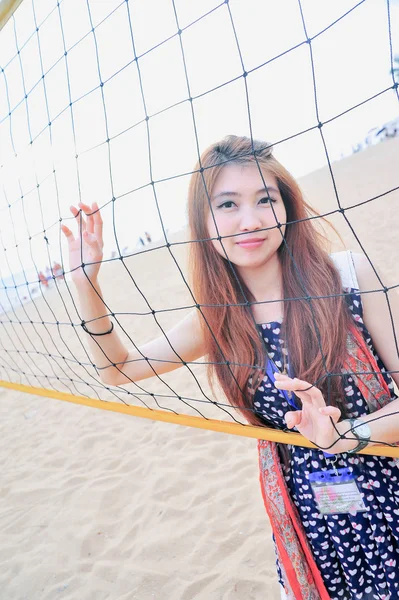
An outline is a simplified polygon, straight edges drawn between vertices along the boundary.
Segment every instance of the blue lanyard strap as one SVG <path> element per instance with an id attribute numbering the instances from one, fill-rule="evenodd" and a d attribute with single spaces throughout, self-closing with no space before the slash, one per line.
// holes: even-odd
<path id="1" fill-rule="evenodd" d="M 280 371 L 276 364 L 270 356 L 266 356 L 266 362 L 265 367 L 266 373 L 270 381 L 274 384 L 276 380 L 275 377 L 275 373 L 279 373 Z M 297 410 L 299 409 L 294 400 L 293 401 L 293 396 L 292 392 L 289 392 L 285 390 L 278 390 L 284 397 L 287 400 L 288 404 Z M 291 378 L 290 368 L 288 368 L 288 373 Z"/>

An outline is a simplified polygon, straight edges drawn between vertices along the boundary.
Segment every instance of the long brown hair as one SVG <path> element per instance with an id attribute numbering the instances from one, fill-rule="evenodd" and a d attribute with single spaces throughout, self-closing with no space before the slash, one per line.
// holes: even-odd
<path id="1" fill-rule="evenodd" d="M 253 392 L 264 376 L 265 347 L 255 324 L 248 302 L 255 300 L 247 287 L 229 262 L 218 253 L 209 238 L 207 219 L 210 209 L 210 199 L 216 178 L 226 164 L 241 164 L 256 163 L 261 171 L 275 176 L 287 215 L 285 238 L 278 251 L 282 270 L 283 290 L 285 305 L 282 333 L 289 348 L 290 364 L 295 376 L 317 384 L 324 394 L 327 403 L 338 407 L 346 414 L 341 400 L 343 395 L 341 377 L 325 377 L 332 373 L 340 373 L 346 350 L 346 340 L 351 317 L 343 297 L 340 276 L 326 250 L 326 237 L 316 229 L 309 217 L 318 214 L 305 202 L 295 178 L 272 156 L 272 146 L 245 137 L 230 136 L 212 145 L 203 153 L 189 183 L 188 212 L 191 237 L 190 252 L 190 266 L 194 296 L 206 319 L 201 320 L 209 360 L 208 375 L 212 387 L 216 378 L 230 403 L 238 408 L 249 422 L 256 425 L 263 424 L 253 412 Z"/>

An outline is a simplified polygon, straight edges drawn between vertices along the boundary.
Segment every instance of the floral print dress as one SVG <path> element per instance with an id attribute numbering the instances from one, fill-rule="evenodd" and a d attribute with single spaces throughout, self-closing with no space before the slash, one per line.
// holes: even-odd
<path id="1" fill-rule="evenodd" d="M 297 508 L 315 559 L 327 590 L 332 600 L 399 600 L 399 459 L 379 456 L 355 455 L 344 453 L 337 455 L 336 467 L 352 467 L 367 510 L 354 514 L 319 514 L 307 475 L 313 472 L 331 469 L 331 463 L 320 450 L 289 445 L 290 458 L 288 466 L 281 465 L 293 501 Z M 287 430 L 283 415 L 292 408 L 266 375 L 254 395 L 254 411 L 267 425 Z M 394 398 L 393 382 L 373 348 L 371 338 L 363 322 L 361 297 L 358 289 L 344 288 L 346 301 L 373 354 Z M 257 326 L 276 364 L 281 369 L 283 362 L 284 342 L 281 338 L 281 322 L 272 322 Z M 345 395 L 349 417 L 359 417 L 369 413 L 368 405 L 351 377 L 346 375 Z M 281 571 L 277 559 L 277 570 L 282 585 Z M 286 353 L 286 364 L 290 363 Z"/>

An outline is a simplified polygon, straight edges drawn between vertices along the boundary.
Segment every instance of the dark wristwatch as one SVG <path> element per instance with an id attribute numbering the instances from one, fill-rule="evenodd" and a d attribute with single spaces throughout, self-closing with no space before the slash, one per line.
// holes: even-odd
<path id="1" fill-rule="evenodd" d="M 354 453 L 359 451 L 365 448 L 368 444 L 370 440 L 371 436 L 371 430 L 369 425 L 365 422 L 360 419 L 351 418 L 346 421 L 350 423 L 351 431 L 358 440 L 358 445 L 354 449 L 346 451 L 349 453 Z"/>

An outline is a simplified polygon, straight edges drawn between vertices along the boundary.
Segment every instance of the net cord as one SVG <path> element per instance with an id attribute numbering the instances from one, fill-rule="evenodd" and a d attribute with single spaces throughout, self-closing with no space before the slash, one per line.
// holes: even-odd
<path id="1" fill-rule="evenodd" d="M 308 44 L 313 80 L 315 115 L 316 115 L 317 124 L 305 131 L 298 132 L 282 140 L 278 140 L 272 144 L 276 145 L 318 127 L 324 149 L 338 208 L 327 214 L 341 213 L 347 225 L 351 231 L 368 260 L 381 286 L 381 291 L 384 292 L 393 330 L 396 350 L 399 356 L 398 343 L 388 293 L 392 289 L 399 287 L 396 285 L 395 286 L 385 287 L 346 214 L 347 211 L 358 206 L 373 201 L 399 188 L 392 188 L 391 190 L 377 196 L 363 201 L 350 207 L 344 208 L 341 205 L 328 152 L 328 150 L 322 129 L 324 125 L 382 94 L 393 89 L 399 101 L 398 84 L 394 77 L 389 0 L 387 0 L 387 24 L 388 24 L 389 45 L 390 44 L 390 61 L 391 61 L 392 82 L 393 81 L 393 85 L 356 105 L 322 123 L 320 119 L 317 100 L 316 76 L 315 76 L 314 61 L 313 60 L 312 41 L 326 30 L 333 26 L 348 14 L 360 6 L 365 0 L 363 0 L 311 38 L 308 36 L 301 0 L 298 0 L 299 9 L 301 14 L 305 40 L 294 47 L 256 67 L 250 71 L 246 71 L 231 10 L 228 0 L 217 6 L 188 25 L 181 29 L 174 0 L 172 0 L 188 92 L 188 101 L 190 102 L 198 159 L 200 163 L 200 172 L 203 174 L 203 168 L 200 160 L 199 140 L 198 140 L 197 128 L 195 119 L 194 100 L 242 77 L 244 82 L 246 93 L 247 111 L 248 111 L 248 126 L 252 140 L 252 149 L 254 157 L 264 184 L 267 191 L 267 187 L 263 178 L 263 175 L 253 146 L 252 123 L 251 123 L 251 111 L 250 111 L 249 92 L 248 92 L 247 77 L 251 72 L 278 58 L 282 55 L 293 50 L 303 44 Z M 216 10 L 224 10 L 226 6 L 241 63 L 242 74 L 236 78 L 222 84 L 195 97 L 192 97 L 185 58 L 182 34 L 189 27 Z M 42 325 L 51 340 L 51 336 L 47 326 L 56 324 L 61 341 L 71 355 L 74 356 L 61 333 L 61 326 L 67 323 L 60 323 L 44 295 L 40 286 L 41 294 L 55 321 L 48 323 L 42 319 L 33 297 L 30 295 L 33 305 L 34 305 L 39 319 L 37 322 L 30 319 L 25 309 L 24 312 L 28 320 L 22 321 L 17 317 L 11 301 L 10 302 L 15 320 L 7 318 L 7 324 L 11 325 L 13 332 L 23 348 L 22 351 L 18 349 L 5 327 L 5 322 L 1 319 L 0 322 L 5 330 L 14 350 L 7 350 L 0 339 L 1 346 L 7 355 L 8 353 L 17 352 L 30 372 L 19 372 L 19 378 L 22 374 L 26 376 L 29 382 L 29 375 L 39 379 L 40 375 L 33 374 L 32 366 L 40 370 L 42 376 L 46 378 L 53 391 L 46 390 L 50 394 L 64 394 L 59 392 L 54 387 L 51 380 L 56 379 L 65 383 L 69 380 L 78 396 L 81 397 L 76 386 L 76 383 L 87 385 L 96 394 L 97 398 L 100 398 L 97 390 L 98 384 L 97 379 L 90 372 L 89 367 L 93 367 L 98 374 L 100 370 L 92 363 L 85 347 L 77 333 L 77 329 L 81 323 L 76 324 L 71 321 L 67 324 L 72 326 L 84 351 L 89 362 L 80 361 L 63 356 L 51 354 L 46 346 L 45 341 L 38 330 L 35 328 L 35 332 L 40 339 L 46 352 L 39 352 L 32 346 L 32 349 L 27 349 L 13 325 L 18 323 L 27 334 L 23 327 L 24 324 Z M 88 0 L 86 0 L 87 9 L 92 29 L 74 44 L 74 47 L 86 37 L 92 33 L 95 46 L 96 58 L 100 85 L 78 98 L 73 100 L 71 96 L 70 83 L 69 83 L 69 73 L 68 73 L 68 52 L 72 49 L 67 49 L 63 32 L 61 6 L 62 2 L 57 3 L 57 8 L 52 10 L 58 10 L 63 46 L 64 45 L 64 56 L 66 73 L 67 71 L 68 93 L 69 93 L 69 107 L 67 107 L 53 119 L 53 121 L 69 108 L 72 126 L 73 138 L 76 152 L 75 154 L 77 183 L 78 182 L 79 198 L 81 200 L 80 176 L 79 176 L 79 155 L 78 156 L 73 111 L 74 104 L 97 89 L 101 90 L 107 140 L 102 143 L 108 143 L 109 178 L 110 177 L 111 188 L 112 188 L 112 201 L 113 228 L 114 230 L 115 241 L 119 252 L 118 258 L 121 262 L 136 289 L 142 296 L 148 307 L 148 312 L 145 313 L 129 313 L 129 314 L 152 314 L 155 322 L 162 333 L 168 341 L 169 344 L 178 359 L 174 362 L 179 364 L 183 363 L 184 366 L 189 371 L 206 400 L 187 399 L 179 395 L 173 389 L 166 381 L 157 374 L 150 363 L 151 358 L 145 357 L 131 337 L 126 331 L 118 319 L 118 314 L 121 315 L 125 313 L 114 313 L 104 300 L 104 307 L 109 311 L 105 316 L 112 316 L 119 325 L 133 346 L 143 358 L 138 360 L 146 360 L 157 377 L 171 392 L 171 397 L 176 397 L 198 413 L 203 421 L 209 423 L 211 420 L 208 419 L 195 406 L 194 403 L 206 401 L 215 405 L 222 409 L 231 417 L 237 426 L 243 427 L 246 430 L 253 428 L 240 423 L 230 411 L 231 405 L 223 405 L 223 403 L 216 402 L 207 396 L 201 387 L 196 376 L 190 367 L 190 364 L 198 364 L 197 360 L 195 363 L 184 362 L 170 343 L 171 343 L 157 318 L 156 313 L 163 312 L 161 309 L 156 311 L 152 307 L 141 291 L 128 267 L 127 266 L 122 255 L 118 240 L 115 221 L 115 203 L 118 198 L 114 196 L 113 180 L 112 180 L 112 157 L 111 157 L 110 143 L 112 140 L 108 131 L 107 111 L 104 94 L 105 81 L 102 80 L 98 44 L 97 45 L 96 28 L 101 24 L 101 22 L 96 25 L 93 22 Z M 171 39 L 170 37 L 164 40 L 140 56 L 136 52 L 129 5 L 129 2 L 123 2 L 110 13 L 107 18 L 115 11 L 126 7 L 131 36 L 133 59 L 122 68 L 125 68 L 134 62 L 137 68 L 144 112 L 145 112 L 145 119 L 141 123 L 145 122 L 147 128 L 148 161 L 149 161 L 150 177 L 152 179 L 148 185 L 152 186 L 154 199 L 169 254 L 177 268 L 188 290 L 190 292 L 194 304 L 191 307 L 180 307 L 167 310 L 181 310 L 185 308 L 196 308 L 200 312 L 209 329 L 209 325 L 202 310 L 202 307 L 198 305 L 186 280 L 182 271 L 172 251 L 173 243 L 168 242 L 167 233 L 165 230 L 159 206 L 158 198 L 157 199 L 156 184 L 173 178 L 166 178 L 162 180 L 154 181 L 152 172 L 152 162 L 151 162 L 151 131 L 150 131 L 150 119 L 157 115 L 181 103 L 166 108 L 153 115 L 148 115 L 141 77 L 139 59 L 152 50 Z M 40 66 L 41 65 L 42 77 L 36 85 L 40 84 L 40 81 L 42 81 L 44 96 L 45 97 L 46 111 L 48 116 L 48 126 L 38 133 L 34 139 L 30 127 L 29 103 L 28 103 L 29 94 L 32 90 L 26 90 L 24 71 L 20 50 L 18 47 L 17 30 L 16 31 L 15 18 L 13 16 L 16 47 L 17 47 L 23 87 L 25 97 L 20 101 L 25 102 L 30 144 L 33 144 L 36 138 L 49 128 L 50 145 L 52 145 L 50 112 L 49 113 L 48 100 L 47 101 L 46 80 L 42 61 L 40 42 L 40 24 L 37 23 L 33 2 L 32 2 L 36 31 L 33 35 L 37 35 L 38 47 L 39 47 Z M 51 265 L 51 253 L 45 227 L 40 192 L 40 187 L 43 182 L 36 181 L 36 188 L 24 193 L 21 182 L 19 182 L 21 195 L 16 201 L 21 200 L 24 217 L 27 230 L 29 231 L 26 215 L 24 210 L 24 200 L 27 195 L 36 191 L 41 211 L 41 219 L 43 224 L 43 232 L 29 233 L 30 246 L 31 240 L 35 235 L 42 235 L 47 243 L 47 253 Z M 133 393 L 123 388 L 118 388 L 119 393 L 127 393 L 142 402 L 150 413 L 158 412 L 148 407 L 141 397 L 143 395 L 151 396 L 163 411 L 170 411 L 176 418 L 183 415 L 179 415 L 172 409 L 159 405 L 156 395 L 144 389 L 143 387 L 135 382 L 131 381 L 139 391 Z M 289 300 L 307 301 L 313 313 L 312 302 L 315 299 L 307 293 L 304 283 L 281 230 L 281 224 L 278 222 L 272 203 L 271 205 L 276 220 L 276 227 L 279 229 L 282 236 L 282 243 L 286 246 L 303 288 L 303 298 L 285 299 L 286 302 Z M 254 304 L 245 298 L 245 294 L 234 268 L 228 257 L 223 244 L 223 238 L 218 232 L 213 213 L 212 214 L 217 233 L 216 239 L 221 243 L 230 268 L 245 300 L 244 303 L 239 304 L 245 306 L 249 310 L 255 325 L 255 320 L 252 313 L 251 306 Z M 68 363 L 68 369 L 74 370 L 71 366 L 74 362 L 84 368 L 87 374 L 93 381 L 91 384 L 84 380 L 81 376 L 75 372 L 75 375 L 79 379 L 73 380 L 64 368 L 62 362 Z M 12 136 L 12 114 L 19 105 L 11 107 L 8 93 L 7 78 L 6 78 L 6 67 L 1 69 L 4 77 L 9 114 L 5 118 L 9 118 L 10 123 L 10 139 L 15 152 L 14 142 Z M 33 360 L 31 354 L 39 354 L 45 356 L 52 372 L 54 374 L 49 376 L 44 373 Z M 62 220 L 59 200 L 57 177 L 53 163 L 53 173 L 49 174 L 49 177 L 53 176 L 56 190 L 58 213 L 59 214 L 59 222 L 54 223 L 54 226 L 58 225 Z M 56 363 L 66 377 L 58 377 L 49 359 L 51 358 L 58 361 Z M 323 361 L 326 368 L 323 349 L 321 348 L 320 332 L 317 329 L 316 321 L 314 320 L 315 331 Z M 233 364 L 226 360 L 220 364 L 226 364 L 241 393 L 245 392 L 239 386 L 233 372 L 230 368 Z M 3 17 L 2 7 L 6 4 L 14 5 L 14 11 L 19 2 L 11 2 L 11 3 L 2 2 L 0 5 L 0 29 Z M 14 228 L 14 240 L 18 256 L 26 282 L 26 274 L 19 253 L 15 237 L 15 228 Z M 1 357 L 5 364 L 0 366 L 13 372 L 17 371 L 6 361 L 4 355 Z M 78 307 L 76 305 L 67 281 L 65 281 L 68 293 L 79 316 Z M 103 386 L 127 406 L 123 399 L 111 387 Z M 53 277 L 56 286 L 68 315 L 70 316 L 59 288 L 57 280 Z M 16 289 L 20 304 L 23 306 L 17 287 L 20 287 L 16 283 L 13 276 L 13 286 Z M 11 221 L 13 223 L 11 208 L 15 202 L 8 204 L 9 216 Z M 321 218 L 327 215 L 310 215 L 307 219 Z M 119 363 L 112 363 L 120 372 Z M 37 269 L 32 252 L 30 252 L 33 263 Z M 0 237 L 4 252 L 7 249 L 4 247 L 3 239 Z M 59 245 L 61 250 L 61 231 L 59 236 Z M 369 290 L 362 293 L 371 293 L 378 290 Z M 7 287 L 3 287 L 9 300 Z M 206 240 L 197 240 L 191 243 L 199 243 Z M 210 206 L 210 198 L 207 190 L 208 201 Z M 180 177 L 187 174 L 181 174 L 173 177 Z M 109 360 L 99 344 L 98 344 L 106 357 Z M 68 396 L 77 397 L 71 393 Z M 288 434 L 282 432 L 283 437 Z M 237 306 L 235 303 L 228 306 Z M 30 389 L 39 389 L 30 386 Z M 127 192 L 119 197 L 132 192 Z M 72 388 L 67 386 L 72 393 Z M 301 445 L 306 445 L 301 440 Z M 139 122 L 131 127 L 139 125 Z M 256 368 L 263 368 L 257 365 Z M 8 14 L 8 19 L 12 13 Z M 55 65 L 62 57 L 56 61 Z M 30 358 L 30 362 L 25 359 Z M 236 366 L 246 366 L 241 364 Z M 104 403 L 99 401 L 102 406 Z M 205 181 L 203 177 L 204 188 Z M 151 252 L 157 248 L 151 249 Z M 23 384 L 14 384 L 18 386 Z M 298 435 L 298 434 L 289 434 L 289 435 Z M 113 78 L 117 73 L 112 75 Z M 0 383 L 2 386 L 5 382 Z M 55 66 L 54 64 L 49 70 Z M 187 242 L 179 242 L 178 244 Z M 317 385 L 317 381 L 313 385 Z M 0 210 L 7 210 L 7 208 Z M 83 256 L 82 256 L 82 263 L 83 263 Z M 25 338 L 29 340 L 28 336 Z M 14 389 L 21 389 L 20 387 Z M 119 133 L 120 136 L 123 132 Z M 89 149 L 84 152 L 90 151 Z M 91 282 L 90 283 L 95 288 Z"/>

